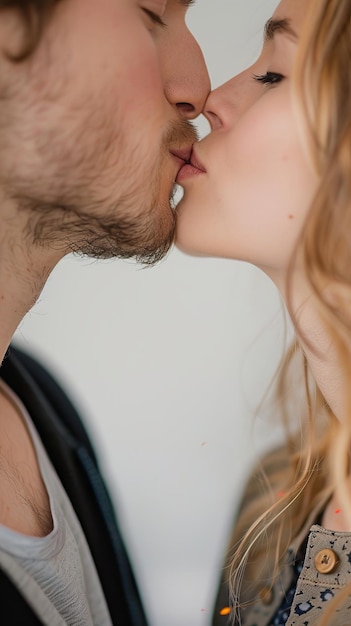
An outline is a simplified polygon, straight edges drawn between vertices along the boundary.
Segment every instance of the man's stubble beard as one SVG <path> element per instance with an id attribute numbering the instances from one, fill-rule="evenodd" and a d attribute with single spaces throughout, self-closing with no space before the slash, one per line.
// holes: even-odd
<path id="1" fill-rule="evenodd" d="M 70 252 L 99 259 L 118 258 L 134 258 L 139 262 L 150 265 L 159 261 L 167 254 L 174 240 L 176 215 L 172 202 L 174 184 L 168 169 L 172 158 L 169 153 L 171 148 L 176 149 L 193 143 L 197 138 L 195 129 L 189 122 L 180 121 L 171 125 L 164 135 L 159 155 L 156 163 L 139 162 L 136 168 L 132 166 L 133 158 L 116 171 L 123 172 L 124 176 L 118 175 L 116 182 L 111 178 L 109 185 L 104 182 L 105 192 L 101 188 L 101 182 L 96 175 L 81 174 L 79 182 L 74 185 L 67 183 L 70 179 L 70 175 L 65 176 L 63 170 L 58 178 L 62 185 L 54 181 L 50 190 L 35 191 L 35 183 L 31 192 L 31 186 L 26 183 L 26 192 L 23 185 L 19 185 L 16 200 L 21 211 L 27 211 L 26 236 L 31 245 L 62 252 L 62 256 Z M 87 197 L 86 191 L 89 187 L 89 181 L 92 189 L 100 191 Z"/>

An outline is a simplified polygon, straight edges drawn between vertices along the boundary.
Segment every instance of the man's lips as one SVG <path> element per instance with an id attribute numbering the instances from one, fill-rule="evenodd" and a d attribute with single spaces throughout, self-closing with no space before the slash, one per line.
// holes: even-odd
<path id="1" fill-rule="evenodd" d="M 178 150 L 172 150 L 170 151 L 173 156 L 179 161 L 180 166 L 182 166 L 186 163 L 190 162 L 190 160 L 192 152 L 192 145 Z"/>
<path id="2" fill-rule="evenodd" d="M 191 144 L 190 146 L 177 150 L 171 150 L 171 153 L 178 158 L 182 159 L 184 161 L 189 161 L 192 153 L 193 148 Z"/>
<path id="3" fill-rule="evenodd" d="M 185 160 L 183 165 L 180 169 L 175 182 L 180 183 L 186 179 L 193 177 L 198 176 L 206 172 L 205 168 L 198 159 L 193 146 L 193 148 L 191 152 L 190 157 L 186 162 Z"/>

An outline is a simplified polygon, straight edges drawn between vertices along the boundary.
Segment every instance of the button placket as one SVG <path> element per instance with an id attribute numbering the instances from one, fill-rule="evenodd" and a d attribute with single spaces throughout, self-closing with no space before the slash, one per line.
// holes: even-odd
<path id="1" fill-rule="evenodd" d="M 338 565 L 339 561 L 338 555 L 331 548 L 327 548 L 319 551 L 316 555 L 314 560 L 315 566 L 317 570 L 320 574 L 329 574 L 333 573 L 336 569 Z"/>
<path id="2" fill-rule="evenodd" d="M 349 545 L 349 535 L 327 530 L 314 524 L 310 532 L 307 543 L 304 565 L 298 582 L 290 614 L 285 626 L 297 626 L 304 623 L 319 624 L 320 617 L 324 609 L 328 605 L 344 586 L 350 583 L 351 569 L 351 552 Z M 350 613 L 350 595 L 341 604 L 333 618 L 333 626 L 346 626 Z M 346 562 L 350 563 L 348 568 Z"/>

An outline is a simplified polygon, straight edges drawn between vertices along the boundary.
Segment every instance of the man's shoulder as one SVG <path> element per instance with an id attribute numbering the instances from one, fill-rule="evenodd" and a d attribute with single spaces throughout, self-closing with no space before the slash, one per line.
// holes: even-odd
<path id="1" fill-rule="evenodd" d="M 66 392 L 58 381 L 46 366 L 37 358 L 24 351 L 12 343 L 7 352 L 1 367 L 0 375 L 22 402 L 27 409 L 35 426 L 39 431 L 40 435 L 44 438 L 48 430 L 49 423 L 59 429 L 62 435 L 66 435 L 67 439 L 72 438 L 83 445 L 89 452 L 90 457 L 96 462 L 95 453 L 85 426 L 77 410 Z"/>
<path id="2" fill-rule="evenodd" d="M 46 452 L 58 475 L 66 493 L 72 504 L 88 543 L 110 611 L 113 623 L 122 623 L 128 626 L 146 626 L 146 619 L 137 586 L 112 503 L 99 468 L 90 439 L 80 416 L 67 395 L 47 369 L 36 359 L 16 347 L 11 346 L 1 366 L 0 375 L 24 405 L 44 445 Z"/>

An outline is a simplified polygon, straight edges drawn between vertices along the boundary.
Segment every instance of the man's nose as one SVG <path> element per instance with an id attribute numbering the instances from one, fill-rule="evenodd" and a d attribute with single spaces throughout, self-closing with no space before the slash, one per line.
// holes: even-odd
<path id="1" fill-rule="evenodd" d="M 164 73 L 164 88 L 167 99 L 184 119 L 193 119 L 202 113 L 203 108 L 211 88 L 210 81 L 204 58 L 201 49 L 191 33 L 187 30 L 182 39 L 181 46 L 178 45 L 177 48 L 164 64 L 168 69 Z"/>

